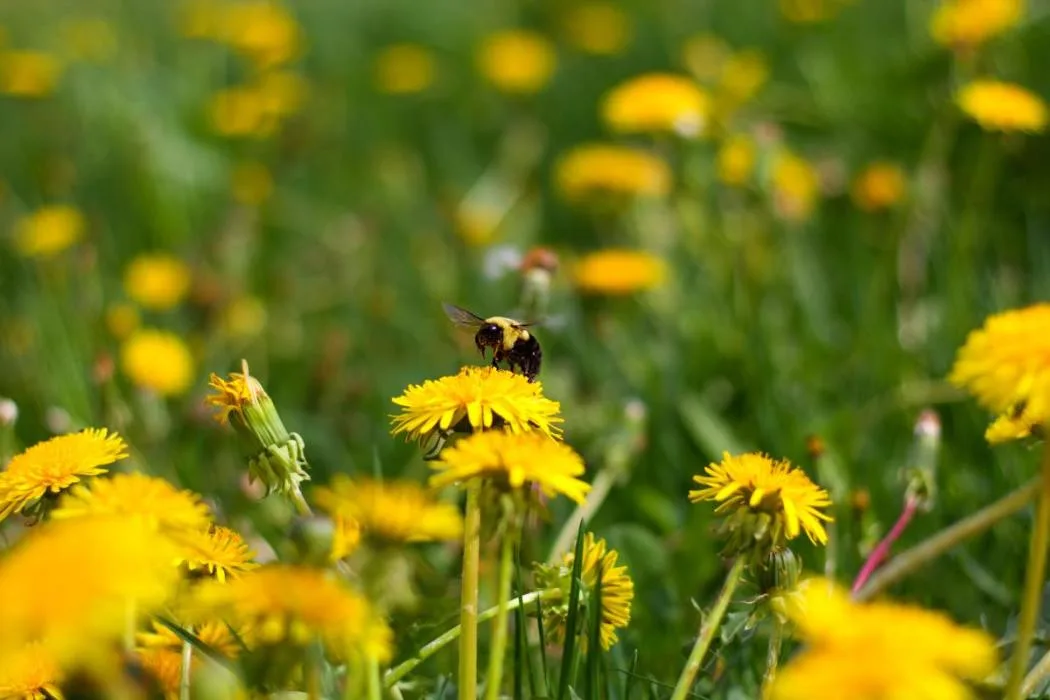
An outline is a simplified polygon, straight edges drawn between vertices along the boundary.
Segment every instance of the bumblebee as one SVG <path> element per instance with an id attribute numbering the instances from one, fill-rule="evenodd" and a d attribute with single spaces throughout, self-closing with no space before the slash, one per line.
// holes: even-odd
<path id="1" fill-rule="evenodd" d="M 476 329 L 474 341 L 482 356 L 486 358 L 486 348 L 493 348 L 492 367 L 499 367 L 500 362 L 506 361 L 511 372 L 517 367 L 530 383 L 534 381 L 540 370 L 542 352 L 538 340 L 528 329 L 531 324 L 500 316 L 483 318 L 465 309 L 445 302 L 442 306 L 450 320 L 460 326 Z"/>

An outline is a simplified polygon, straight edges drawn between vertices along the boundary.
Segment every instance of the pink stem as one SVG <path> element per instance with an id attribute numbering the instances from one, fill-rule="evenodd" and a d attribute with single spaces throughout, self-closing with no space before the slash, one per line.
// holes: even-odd
<path id="1" fill-rule="evenodd" d="M 903 511 L 889 532 L 878 544 L 873 550 L 864 564 L 852 586 L 851 593 L 855 594 L 859 591 L 878 567 L 886 560 L 892 546 L 900 537 L 915 514 L 919 504 L 919 500 L 910 496 L 906 500 Z"/>

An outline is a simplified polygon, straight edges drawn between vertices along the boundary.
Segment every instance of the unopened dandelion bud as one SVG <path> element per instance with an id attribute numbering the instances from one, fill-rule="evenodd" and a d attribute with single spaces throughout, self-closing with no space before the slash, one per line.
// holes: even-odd
<path id="1" fill-rule="evenodd" d="M 523 316 L 529 320 L 541 318 L 546 315 L 550 299 L 550 291 L 554 273 L 558 266 L 558 258 L 554 252 L 546 248 L 534 248 L 525 255 L 520 267 L 522 278 L 521 305 Z"/>
<path id="2" fill-rule="evenodd" d="M 758 582 L 763 593 L 783 592 L 792 590 L 798 583 L 802 569 L 801 563 L 790 548 L 785 547 L 771 551 L 759 569 Z"/>
<path id="3" fill-rule="evenodd" d="M 0 427 L 4 427 L 13 426 L 17 420 L 18 416 L 18 407 L 14 400 L 6 398 L 0 398 Z"/>
<path id="4" fill-rule="evenodd" d="M 908 497 L 919 501 L 924 510 L 928 510 L 932 507 L 936 492 L 936 470 L 941 438 L 941 427 L 938 415 L 930 409 L 925 409 L 916 421 L 914 432 L 915 439 L 912 450 L 911 466 L 906 473 Z"/>

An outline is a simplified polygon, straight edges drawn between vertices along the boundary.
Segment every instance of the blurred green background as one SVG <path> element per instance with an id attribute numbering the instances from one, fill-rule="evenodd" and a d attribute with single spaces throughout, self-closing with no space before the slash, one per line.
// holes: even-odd
<path id="1" fill-rule="evenodd" d="M 952 94 L 974 76 L 998 77 L 1050 96 L 1050 24 L 1041 1 L 999 35 L 965 48 L 936 41 L 929 26 L 941 3 L 922 0 L 807 0 L 556 2 L 357 1 L 174 3 L 43 1 L 0 4 L 0 394 L 16 401 L 18 445 L 83 426 L 110 426 L 128 436 L 138 465 L 211 496 L 230 519 L 256 517 L 240 481 L 244 466 L 231 439 L 201 406 L 209 373 L 236 370 L 244 357 L 307 446 L 316 484 L 335 472 L 427 476 L 417 448 L 389 436 L 390 399 L 408 386 L 481 360 L 440 309 L 447 300 L 488 316 L 520 310 L 524 255 L 543 245 L 559 262 L 549 279 L 541 273 L 545 395 L 562 402 L 567 441 L 585 456 L 592 472 L 628 453 L 630 467 L 591 525 L 620 552 L 637 584 L 634 617 L 611 661 L 623 669 L 637 647 L 639 672 L 673 679 L 699 622 L 695 607 L 709 601 L 722 580 L 711 507 L 686 502 L 690 477 L 727 450 L 759 449 L 802 465 L 835 496 L 837 577 L 849 582 L 871 546 L 899 514 L 918 413 L 932 406 L 944 424 L 935 503 L 903 536 L 906 547 L 1025 481 L 1036 458 L 1021 444 L 989 449 L 982 437 L 988 416 L 943 382 L 957 348 L 988 313 L 1046 298 L 1050 290 L 1050 142 L 1041 135 L 985 133 L 958 110 Z M 929 566 L 892 592 L 1002 634 L 1018 601 L 1029 523 L 1025 513 Z M 706 98 L 701 134 L 626 134 L 601 116 L 604 95 L 627 79 L 653 71 L 687 77 Z M 568 196 L 558 174 L 562 156 L 577 144 L 629 144 L 666 163 L 674 175 L 662 192 Z M 615 266 L 596 273 L 608 286 L 586 282 L 578 266 L 587 254 L 609 248 L 645 251 L 665 273 L 633 286 Z M 456 561 L 447 551 L 427 550 L 424 591 L 454 587 Z M 570 508 L 557 501 L 528 554 L 540 559 Z M 710 681 L 714 694 L 755 687 L 751 665 L 729 664 L 732 681 Z M 434 618 L 402 626 L 401 649 L 442 626 Z M 805 448 L 809 435 L 822 437 L 828 453 L 819 474 Z M 529 41 L 492 46 L 507 29 L 525 30 Z M 825 554 L 801 546 L 808 569 L 822 570 Z M 726 173 L 733 143 L 739 155 L 735 177 Z"/>

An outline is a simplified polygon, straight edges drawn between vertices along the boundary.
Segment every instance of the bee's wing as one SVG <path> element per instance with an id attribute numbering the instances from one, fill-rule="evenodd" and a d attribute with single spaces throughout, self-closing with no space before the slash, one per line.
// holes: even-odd
<path id="1" fill-rule="evenodd" d="M 442 305 L 445 312 L 449 319 L 454 323 L 458 325 L 470 327 L 476 327 L 485 323 L 484 319 L 467 310 L 452 304 L 444 303 Z"/>

